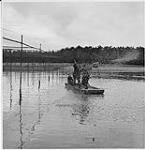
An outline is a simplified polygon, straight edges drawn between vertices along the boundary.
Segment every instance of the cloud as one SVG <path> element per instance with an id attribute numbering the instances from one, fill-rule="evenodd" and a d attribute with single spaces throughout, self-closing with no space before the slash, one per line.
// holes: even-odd
<path id="1" fill-rule="evenodd" d="M 41 42 L 43 47 L 47 50 L 51 49 L 56 50 L 68 46 L 75 46 L 79 45 L 86 46 L 108 45 L 117 46 L 137 46 L 144 45 L 144 32 L 143 11 L 144 7 L 142 2 L 134 2 L 118 3 L 112 2 L 108 3 L 104 2 L 96 3 L 86 2 L 84 3 L 80 2 L 69 3 L 65 2 L 57 3 L 5 3 L 4 7 L 3 20 L 4 27 L 12 30 L 19 33 L 24 34 L 29 43 L 31 40 L 33 45 L 35 41 Z"/>
<path id="2" fill-rule="evenodd" d="M 22 15 L 9 5 L 4 9 L 4 15 L 3 24 L 4 28 L 9 29 L 16 32 L 17 33 L 25 35 L 24 36 L 26 42 L 26 39 L 29 43 L 30 39 L 31 39 L 39 41 L 41 43 L 45 43 L 47 49 L 55 47 L 56 49 L 58 44 L 64 46 L 65 40 L 58 35 L 57 35 L 54 22 L 50 18 L 46 20 L 46 17 L 43 18 L 43 16 L 30 15 L 29 17 Z M 19 35 L 16 36 L 16 34 L 15 35 L 11 37 L 14 38 L 18 38 Z M 33 42 L 31 43 L 36 45 L 36 42 Z M 47 22 L 45 25 L 45 21 L 47 21 Z M 49 26 L 46 26 L 48 25 L 49 23 Z"/>

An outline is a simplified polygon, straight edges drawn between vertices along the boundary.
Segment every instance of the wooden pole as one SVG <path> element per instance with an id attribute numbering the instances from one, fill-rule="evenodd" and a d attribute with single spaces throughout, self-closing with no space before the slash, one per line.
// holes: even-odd
<path id="1" fill-rule="evenodd" d="M 10 73 L 12 70 L 12 50 L 10 50 Z"/>
<path id="2" fill-rule="evenodd" d="M 22 99 L 22 88 L 21 90 L 22 86 L 22 59 L 23 45 L 23 35 L 21 35 L 21 56 L 20 60 L 21 58 L 20 65 L 20 80 L 19 95 L 19 107 L 20 105 L 19 116 L 20 116 L 19 121 L 20 125 L 19 123 L 20 129 L 20 146 L 19 144 L 18 148 L 22 149 L 23 144 L 23 140 L 22 136 L 23 138 L 22 124 L 22 113 L 21 109 Z"/>
<path id="3" fill-rule="evenodd" d="M 19 116 L 20 116 L 19 121 L 20 125 L 19 123 L 20 130 L 19 128 L 20 134 L 20 146 L 19 144 L 18 148 L 22 149 L 23 141 L 22 137 L 23 133 L 22 128 L 22 113 L 21 109 L 22 97 L 22 89 L 21 91 L 22 85 L 22 59 L 23 45 L 23 35 L 21 35 L 21 43 L 20 41 L 21 46 L 21 50 L 20 57 L 21 61 L 20 59 L 20 79 L 19 94 L 19 107 L 20 105 Z"/>
<path id="4" fill-rule="evenodd" d="M 22 58 L 23 46 L 23 35 L 21 35 L 21 66 L 22 64 Z"/>
<path id="5" fill-rule="evenodd" d="M 40 44 L 40 53 L 41 51 L 41 42 Z"/>
<path id="6" fill-rule="evenodd" d="M 22 89 L 21 91 L 22 83 L 22 59 L 23 45 L 23 35 L 21 35 L 21 56 L 20 60 L 21 58 L 20 65 L 20 81 L 19 94 L 19 104 L 21 107 L 22 95 Z"/>
<path id="7" fill-rule="evenodd" d="M 40 63 L 42 63 L 41 51 L 41 42 L 40 44 L 40 50 L 39 48 L 40 56 Z"/>

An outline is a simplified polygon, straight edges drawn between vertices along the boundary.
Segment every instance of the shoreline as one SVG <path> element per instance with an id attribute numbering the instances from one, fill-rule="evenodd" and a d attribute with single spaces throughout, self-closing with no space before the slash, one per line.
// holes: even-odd
<path id="1" fill-rule="evenodd" d="M 71 63 L 43 63 L 45 64 L 41 63 L 22 63 L 22 67 L 21 69 L 21 64 L 19 63 L 3 63 L 3 71 L 22 71 L 20 70 L 25 71 L 43 71 L 56 70 L 61 68 L 65 68 L 66 71 L 71 72 L 73 71 L 73 66 L 72 68 L 73 64 Z M 111 73 L 116 72 L 144 72 L 145 74 L 145 66 L 131 65 L 115 64 L 102 64 L 104 65 L 100 65 L 100 66 L 95 68 L 95 67 L 92 68 L 92 72 L 113 72 Z"/>

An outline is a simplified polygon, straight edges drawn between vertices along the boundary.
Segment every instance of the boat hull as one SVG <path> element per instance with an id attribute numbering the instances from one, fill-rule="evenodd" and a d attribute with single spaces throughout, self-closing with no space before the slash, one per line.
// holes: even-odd
<path id="1" fill-rule="evenodd" d="M 104 93 L 104 89 L 98 88 L 91 86 L 88 87 L 88 89 L 86 89 L 83 87 L 79 87 L 79 85 L 71 85 L 67 83 L 65 83 L 66 88 L 67 88 L 80 92 L 84 94 L 103 94 Z"/>

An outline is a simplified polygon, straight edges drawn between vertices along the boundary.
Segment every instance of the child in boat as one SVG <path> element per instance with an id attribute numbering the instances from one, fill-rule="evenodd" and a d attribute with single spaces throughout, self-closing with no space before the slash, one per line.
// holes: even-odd
<path id="1" fill-rule="evenodd" d="M 73 64 L 74 70 L 73 74 L 74 84 L 76 84 L 76 79 L 77 81 L 80 86 L 80 68 L 78 64 L 77 64 L 75 60 L 74 61 L 74 66 Z"/>

